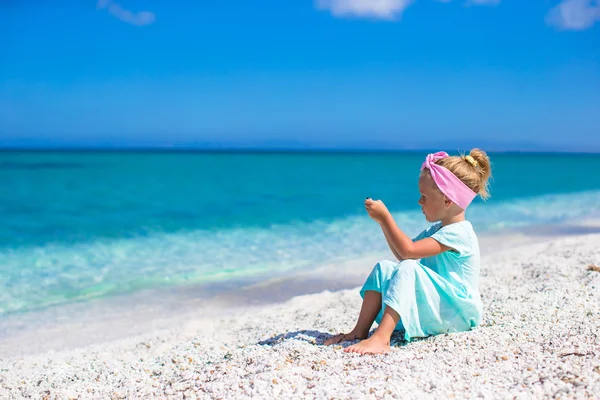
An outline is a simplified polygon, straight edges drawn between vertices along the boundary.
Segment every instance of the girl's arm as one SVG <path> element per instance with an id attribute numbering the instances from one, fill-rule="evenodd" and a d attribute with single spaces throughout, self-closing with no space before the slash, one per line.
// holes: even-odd
<path id="1" fill-rule="evenodd" d="M 381 227 L 391 248 L 396 250 L 395 254 L 400 260 L 405 259 L 419 259 L 434 256 L 452 249 L 432 239 L 428 238 L 415 242 L 403 232 L 399 228 L 389 213 L 379 222 Z"/>
<path id="2" fill-rule="evenodd" d="M 382 225 L 382 230 L 384 234 L 385 238 L 390 249 L 394 255 L 398 260 L 399 261 L 403 261 L 395 247 L 393 246 L 391 241 L 385 229 L 384 230 Z"/>

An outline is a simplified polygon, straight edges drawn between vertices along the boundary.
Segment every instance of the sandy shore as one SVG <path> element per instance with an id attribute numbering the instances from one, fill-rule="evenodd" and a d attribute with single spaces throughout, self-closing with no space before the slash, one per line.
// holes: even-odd
<path id="1" fill-rule="evenodd" d="M 299 296 L 279 304 L 241 305 L 228 313 L 198 314 L 191 313 L 155 326 L 143 334 L 69 350 L 18 356 L 0 353 L 0 398 L 61 398 L 242 398 L 253 396 L 260 398 L 426 398 L 430 397 L 537 398 L 543 397 L 590 398 L 600 397 L 600 272 L 589 270 L 588 265 L 600 265 L 600 234 L 575 235 L 569 231 L 569 236 L 541 238 L 529 244 L 518 241 L 484 257 L 481 284 L 485 310 L 484 325 L 470 332 L 438 336 L 406 344 L 395 337 L 391 353 L 385 356 L 361 356 L 344 353 L 341 346 L 325 347 L 320 344 L 331 334 L 352 328 L 361 303 L 357 288 Z M 329 284 L 313 275 L 298 284 L 305 289 L 312 284 L 316 293 Z M 349 268 L 344 285 L 352 284 L 356 278 Z M 260 299 L 261 286 L 247 289 Z M 293 293 L 295 286 L 289 283 L 284 292 Z M 344 266 L 338 265 L 340 275 L 345 273 Z M 20 340 L 42 340 L 33 336 Z M 363 265 L 362 276 L 369 272 Z"/>

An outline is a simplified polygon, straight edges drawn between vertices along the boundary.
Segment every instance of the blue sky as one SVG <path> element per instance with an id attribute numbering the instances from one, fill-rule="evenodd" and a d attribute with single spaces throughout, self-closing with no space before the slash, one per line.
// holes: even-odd
<path id="1" fill-rule="evenodd" d="M 109 0 L 91 1 L 38 0 L 30 1 L 7 0 L 0 4 L 0 146 L 182 146 L 337 147 L 402 148 L 477 145 L 506 149 L 600 150 L 600 1 L 596 0 L 369 0 L 231 0 L 226 2 Z"/>

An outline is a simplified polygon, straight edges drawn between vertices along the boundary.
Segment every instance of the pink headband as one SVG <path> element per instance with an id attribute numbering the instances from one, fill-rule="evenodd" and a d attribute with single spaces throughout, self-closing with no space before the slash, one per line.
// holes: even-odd
<path id="1" fill-rule="evenodd" d="M 442 193 L 448 197 L 452 201 L 465 211 L 477 194 L 473 191 L 450 171 L 443 167 L 436 164 L 437 161 L 450 156 L 444 152 L 436 152 L 438 153 L 428 155 L 420 170 L 427 168 L 430 172 L 432 178 Z"/>

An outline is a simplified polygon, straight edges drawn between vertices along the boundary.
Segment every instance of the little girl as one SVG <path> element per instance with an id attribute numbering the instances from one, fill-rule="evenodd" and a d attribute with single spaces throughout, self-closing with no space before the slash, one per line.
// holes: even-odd
<path id="1" fill-rule="evenodd" d="M 470 222 L 465 219 L 465 210 L 478 194 L 484 199 L 489 197 L 487 189 L 491 168 L 487 153 L 478 149 L 472 149 L 469 155 L 449 157 L 445 152 L 429 154 L 422 166 L 418 185 L 421 196 L 418 202 L 428 222 L 438 222 L 412 240 L 398 228 L 390 213 L 382 201 L 367 198 L 365 206 L 370 217 L 379 223 L 390 248 L 400 263 L 384 260 L 375 266 L 360 292 L 363 302 L 356 326 L 350 333 L 337 335 L 325 341 L 325 345 L 359 339 L 363 341 L 345 349 L 346 352 L 354 352 L 363 354 L 388 352 L 390 348 L 390 339 L 394 330 L 405 330 L 405 340 L 448 332 L 466 331 L 481 324 L 482 306 L 478 285 L 480 266 L 480 256 L 478 239 Z M 375 320 L 379 325 L 375 332 L 367 339 L 371 326 Z"/>

